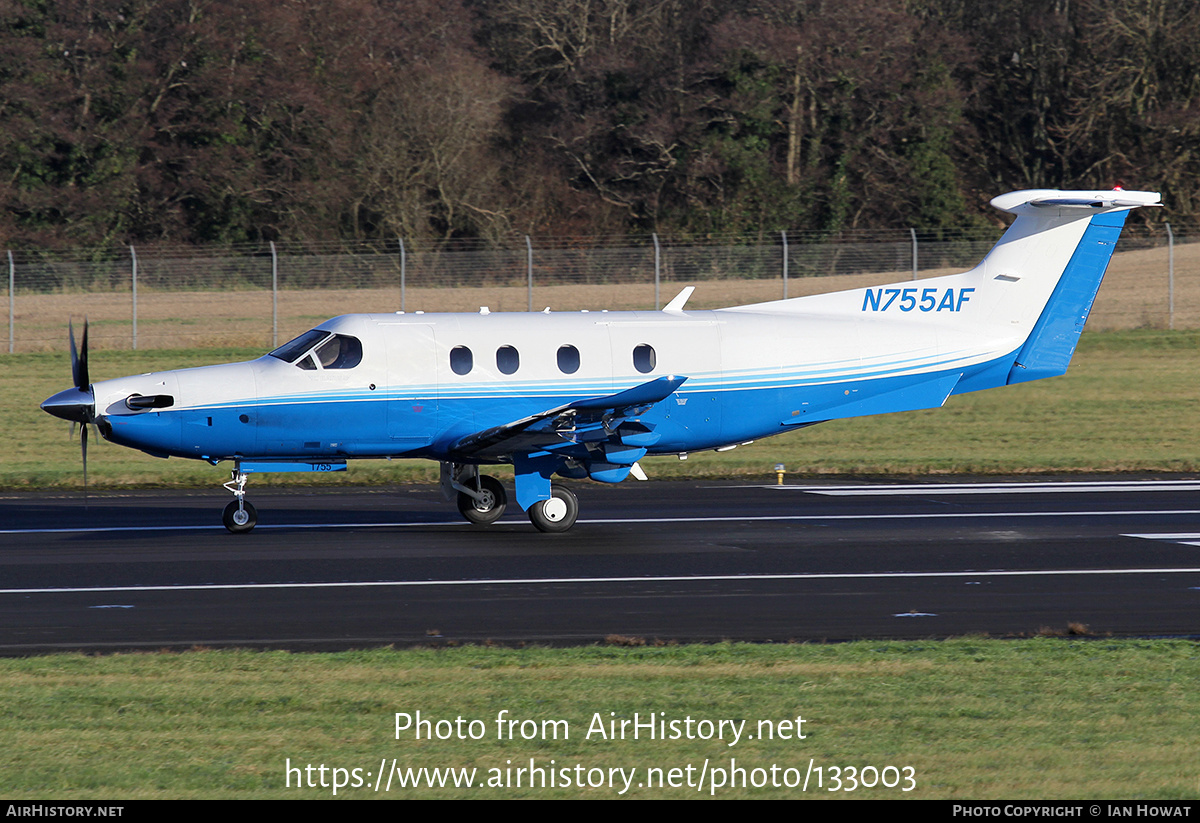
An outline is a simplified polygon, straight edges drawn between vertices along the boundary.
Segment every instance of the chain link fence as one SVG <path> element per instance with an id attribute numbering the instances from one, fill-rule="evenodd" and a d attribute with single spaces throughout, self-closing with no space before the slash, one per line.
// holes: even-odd
<path id="1" fill-rule="evenodd" d="M 174 348 L 204 346 L 275 346 L 331 316 L 345 313 L 407 311 L 510 311 L 647 310 L 661 307 L 684 285 L 698 286 L 688 308 L 715 308 L 935 276 L 969 269 L 984 256 L 1001 234 L 998 229 L 951 233 L 908 230 L 847 233 L 834 237 L 797 233 L 695 239 L 586 237 L 516 238 L 497 246 L 468 241 L 422 244 L 399 239 L 387 244 L 275 244 L 213 248 L 157 246 L 71 252 L 9 251 L 4 335 L 10 352 L 62 350 L 68 319 L 89 321 L 92 348 Z M 1093 312 L 1090 328 L 1200 328 L 1200 238 L 1175 234 L 1166 225 L 1126 228 Z"/>

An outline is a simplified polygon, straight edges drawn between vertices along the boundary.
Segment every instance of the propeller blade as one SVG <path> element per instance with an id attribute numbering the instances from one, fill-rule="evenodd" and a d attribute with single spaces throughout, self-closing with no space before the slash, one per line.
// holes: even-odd
<path id="1" fill-rule="evenodd" d="M 81 443 L 81 453 L 83 473 L 83 487 L 85 506 L 87 501 L 88 485 L 87 460 L 88 442 L 88 426 L 86 423 L 81 426 L 82 431 L 80 443 Z"/>
<path id="2" fill-rule="evenodd" d="M 72 375 L 75 387 L 81 391 L 87 392 L 90 381 L 87 358 L 88 352 L 88 322 L 85 318 L 85 324 L 83 329 L 81 346 L 77 351 L 73 330 L 73 324 L 69 323 L 69 336 L 71 352 Z"/>
<path id="3" fill-rule="evenodd" d="M 71 367 L 73 384 L 77 389 L 79 386 L 79 360 L 77 347 L 73 330 L 73 322 L 69 322 L 69 341 L 70 345 Z"/>

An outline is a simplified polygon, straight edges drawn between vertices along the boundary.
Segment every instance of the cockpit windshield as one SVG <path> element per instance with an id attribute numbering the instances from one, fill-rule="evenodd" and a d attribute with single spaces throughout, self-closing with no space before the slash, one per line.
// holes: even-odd
<path id="1" fill-rule="evenodd" d="M 325 330 L 313 329 L 301 335 L 288 343 L 269 353 L 272 356 L 289 363 L 294 363 L 300 368 L 305 370 L 352 369 L 362 361 L 362 344 L 357 338 L 340 334 L 333 334 Z"/>
<path id="2" fill-rule="evenodd" d="M 289 363 L 293 363 L 313 347 L 317 343 L 329 336 L 330 332 L 318 329 L 313 329 L 308 331 L 273 351 L 268 354 Z"/>

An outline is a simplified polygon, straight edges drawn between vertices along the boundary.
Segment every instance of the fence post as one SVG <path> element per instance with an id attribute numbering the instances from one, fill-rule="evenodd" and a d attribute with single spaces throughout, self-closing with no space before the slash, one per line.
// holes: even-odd
<path id="1" fill-rule="evenodd" d="M 1174 316 L 1174 251 L 1173 234 L 1169 221 L 1165 225 L 1168 236 L 1168 297 L 1169 329 L 1173 331 L 1175 327 Z"/>
<path id="2" fill-rule="evenodd" d="M 14 306 L 15 284 L 15 269 L 12 251 L 7 252 L 9 267 L 9 341 L 8 350 L 11 355 L 14 351 Z"/>
<path id="3" fill-rule="evenodd" d="M 400 279 L 401 301 L 401 311 L 406 311 L 406 251 L 403 239 L 402 237 L 398 237 L 400 252 Z"/>
<path id="4" fill-rule="evenodd" d="M 277 306 L 278 300 L 277 277 L 278 270 L 276 246 L 273 241 L 269 241 L 272 260 L 272 349 L 278 348 L 277 335 L 277 325 L 278 317 Z"/>
<path id="5" fill-rule="evenodd" d="M 788 245 L 786 231 L 781 231 L 783 259 L 782 271 L 783 279 L 783 299 L 788 299 Z"/>
<path id="6" fill-rule="evenodd" d="M 527 284 L 528 306 L 527 311 L 533 312 L 533 298 L 532 294 L 533 288 L 533 261 L 531 241 L 528 235 L 525 235 L 525 241 L 527 249 Z"/>
<path id="7" fill-rule="evenodd" d="M 135 352 L 138 348 L 138 330 L 137 325 L 138 321 L 137 300 L 137 259 L 136 250 L 131 243 L 130 249 L 132 264 L 132 348 Z"/>
<path id="8" fill-rule="evenodd" d="M 654 274 L 655 310 L 659 310 L 661 304 L 660 297 L 660 244 L 656 233 L 652 234 L 655 251 Z"/>
<path id="9" fill-rule="evenodd" d="M 918 243 L 915 228 L 910 228 L 912 250 L 911 254 L 912 260 L 912 280 L 918 280 Z"/>

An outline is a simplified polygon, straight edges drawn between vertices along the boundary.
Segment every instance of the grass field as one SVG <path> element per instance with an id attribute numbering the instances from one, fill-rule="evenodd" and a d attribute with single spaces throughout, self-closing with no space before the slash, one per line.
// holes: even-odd
<path id="1" fill-rule="evenodd" d="M 1200 713 L 1200 646 L 1184 641 L 1026 639 L 1007 641 L 972 638 L 943 642 L 863 642 L 831 646 L 596 647 L 566 650 L 465 648 L 310 655 L 235 651 L 0 660 L 0 797 L 20 799 L 251 798 L 333 797 L 333 768 L 343 769 L 339 798 L 564 798 L 809 797 L 986 799 L 1194 799 L 1200 789 L 1200 753 L 1196 731 Z M 499 783 L 491 787 L 400 788 L 394 773 L 391 792 L 374 791 L 375 773 L 394 762 L 399 769 L 475 769 L 474 783 Z M 676 739 L 601 737 L 594 722 L 633 721 L 635 715 L 678 723 Z M 530 761 L 557 785 L 513 785 Z M 396 732 L 396 712 L 433 722 L 418 741 L 413 727 Z M 738 741 L 728 724 L 720 739 L 699 722 L 746 721 Z M 502 711 L 518 723 L 499 740 L 496 720 Z"/>
<path id="2" fill-rule="evenodd" d="M 672 457 L 649 458 L 642 463 L 652 478 L 734 476 L 774 478 L 773 465 L 784 462 L 791 477 L 822 475 L 901 475 L 1128 472 L 1187 472 L 1200 470 L 1200 367 L 1195 354 L 1200 347 L 1200 332 L 1143 331 L 1086 333 L 1067 376 L 950 398 L 942 409 L 831 422 L 722 453 L 697 453 L 684 462 Z M 0 427 L 7 434 L 0 450 L 0 489 L 70 488 L 82 485 L 78 443 L 69 438 L 69 425 L 42 413 L 37 403 L 71 383 L 66 353 L 0 356 Z M 192 461 L 160 459 L 94 440 L 89 453 L 89 483 L 93 488 L 216 486 L 227 477 L 226 469 Z M 97 351 L 91 357 L 92 379 L 250 358 L 262 354 L 258 350 L 214 349 L 206 350 L 133 352 Z M 282 474 L 269 476 L 270 483 L 375 484 L 436 481 L 436 464 L 426 461 L 357 461 L 339 475 Z"/>

